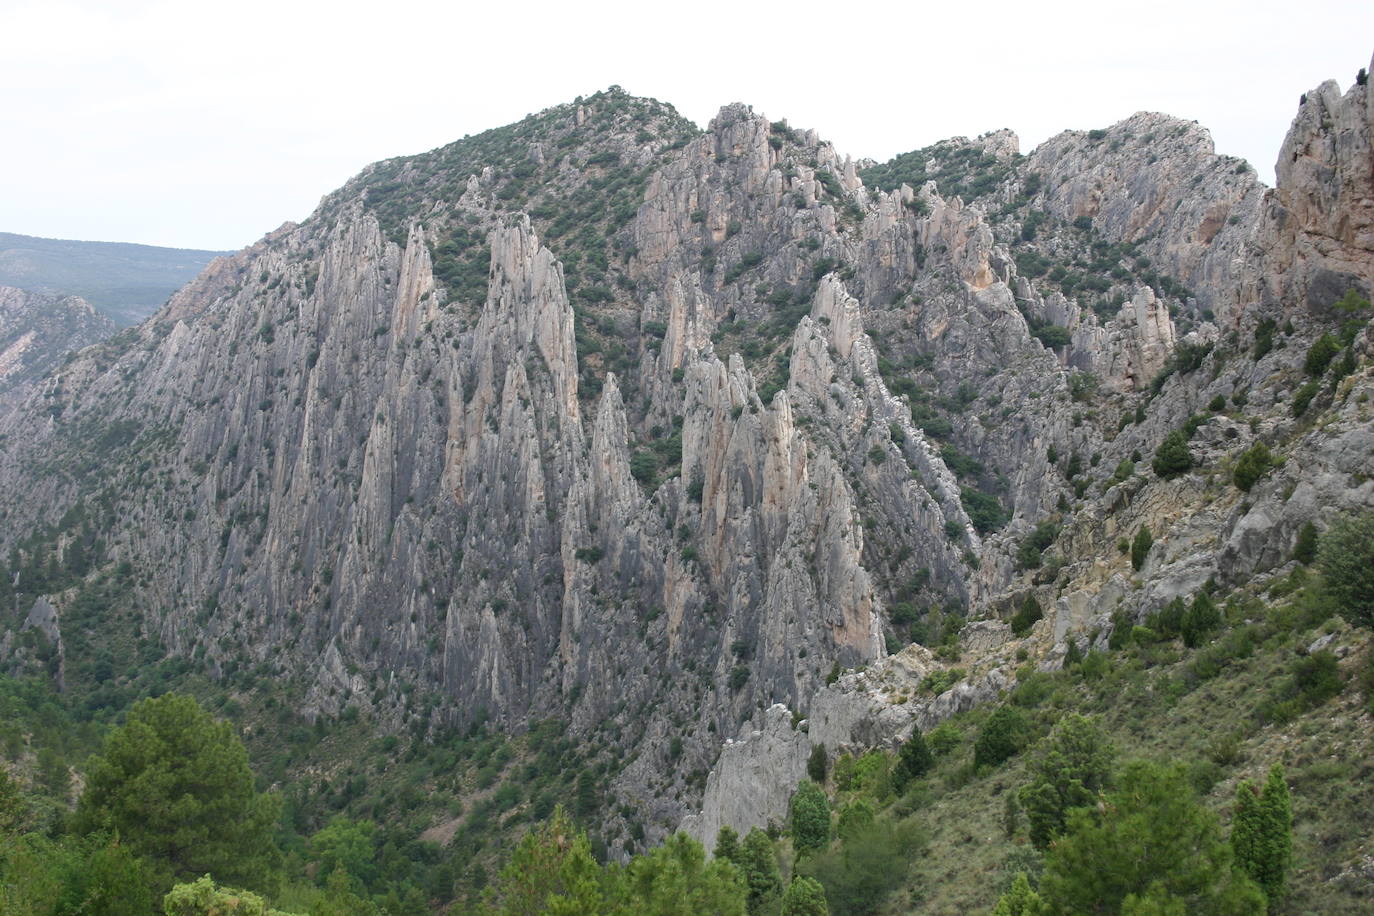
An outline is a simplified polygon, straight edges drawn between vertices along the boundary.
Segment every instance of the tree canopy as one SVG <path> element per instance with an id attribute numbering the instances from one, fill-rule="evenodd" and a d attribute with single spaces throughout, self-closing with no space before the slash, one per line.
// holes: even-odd
<path id="1" fill-rule="evenodd" d="M 1321 536 L 1318 551 L 1318 562 L 1324 578 L 1324 587 L 1337 602 L 1340 613 L 1353 624 L 1366 627 L 1374 627 L 1374 511 L 1358 515 L 1337 519 L 1327 532 Z"/>
<path id="2" fill-rule="evenodd" d="M 216 722 L 192 697 L 169 694 L 134 704 L 124 725 L 110 734 L 101 753 L 92 759 L 74 821 L 78 833 L 113 832 L 136 854 L 147 858 L 163 890 L 175 879 L 195 879 L 208 873 L 239 886 L 262 887 L 280 859 L 271 834 L 280 808 L 274 797 L 257 793 L 245 749 L 228 722 Z"/>
<path id="3" fill-rule="evenodd" d="M 1031 781 L 1020 791 L 1020 800 L 1030 826 L 1030 837 L 1035 846 L 1044 850 L 1055 837 L 1063 832 L 1068 811 L 1094 804 L 1099 794 L 1109 785 L 1114 759 L 1114 751 L 1100 726 L 1094 720 L 1073 713 L 1060 721 L 1042 744 L 1029 766 Z"/>
<path id="4" fill-rule="evenodd" d="M 1215 817 L 1198 802 L 1185 769 L 1138 761 L 1128 764 L 1119 777 L 1117 789 L 1107 795 L 1100 806 L 1072 809 L 1067 816 L 1066 834 L 1050 846 L 1045 858 L 1045 872 L 1038 891 L 1049 914 L 1069 914 L 1121 912 L 1148 913 L 1263 913 L 1264 899 L 1258 888 L 1244 876 L 1232 876 L 1230 849 Z"/>

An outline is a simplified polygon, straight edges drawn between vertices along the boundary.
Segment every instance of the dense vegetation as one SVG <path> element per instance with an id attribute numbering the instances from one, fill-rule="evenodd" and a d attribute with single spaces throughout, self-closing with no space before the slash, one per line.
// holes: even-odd
<path id="1" fill-rule="evenodd" d="M 68 765 L 26 766 L 20 779 L 0 775 L 4 913 L 208 913 L 228 898 L 289 913 L 428 913 L 445 904 L 456 912 L 870 914 L 923 906 L 998 906 L 998 913 L 1357 911 L 1342 885 L 1313 881 L 1314 872 L 1368 829 L 1370 741 L 1341 724 L 1371 708 L 1374 669 L 1364 648 L 1344 667 L 1329 651 L 1303 648 L 1322 632 L 1362 646 L 1371 604 L 1369 516 L 1338 519 L 1315 551 L 1315 565 L 1219 600 L 1206 592 L 1169 604 L 1138 627 L 1121 622 L 1108 650 L 1074 651 L 1062 672 L 1024 671 L 1004 703 L 958 716 L 890 751 L 831 757 L 818 747 L 786 822 L 739 837 L 724 829 L 709 858 L 698 843 L 679 835 L 623 864 L 610 863 L 573 817 L 590 817 L 597 803 L 576 785 L 561 795 L 584 813 L 516 802 L 537 826 L 506 853 L 491 881 L 472 881 L 471 864 L 483 858 L 480 843 L 414 843 L 369 818 L 334 813 L 303 833 L 303 799 L 257 789 L 235 730 L 184 695 L 166 694 L 136 704 L 82 765 L 84 787 L 73 810 Z M 26 748 L 90 747 L 97 729 L 77 723 L 63 700 L 34 682 L 6 680 L 7 757 L 23 760 Z M 540 728 L 521 753 L 572 753 L 555 728 Z M 385 739 L 399 766 L 437 748 Z M 506 743 L 473 735 L 460 752 L 478 759 Z M 377 813 L 398 802 L 364 785 L 350 787 Z M 986 827 L 997 834 L 961 860 L 955 849 Z M 538 785 L 542 766 L 531 765 L 517 778 Z"/>

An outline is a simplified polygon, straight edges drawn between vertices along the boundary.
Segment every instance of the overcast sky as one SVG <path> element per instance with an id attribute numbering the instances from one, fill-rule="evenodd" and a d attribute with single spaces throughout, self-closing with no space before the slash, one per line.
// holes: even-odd
<path id="1" fill-rule="evenodd" d="M 243 247 L 286 220 L 303 220 L 323 196 L 370 161 L 429 149 L 613 84 L 666 101 L 703 126 L 722 104 L 743 100 L 772 118 L 816 129 L 846 154 L 880 159 L 951 136 L 1009 127 L 1020 135 L 1023 153 L 1059 130 L 1100 128 L 1146 108 L 1198 120 L 1211 130 L 1220 152 L 1246 157 L 1271 184 L 1273 163 L 1301 93 L 1332 77 L 1346 89 L 1374 51 L 1374 3 L 1345 0 L 1112 3 L 966 2 L 835 3 L 759 2 L 466 2 L 241 0 L 214 4 L 175 0 L 5 0 L 0 6 L 0 230 L 45 236 L 223 249 Z"/>

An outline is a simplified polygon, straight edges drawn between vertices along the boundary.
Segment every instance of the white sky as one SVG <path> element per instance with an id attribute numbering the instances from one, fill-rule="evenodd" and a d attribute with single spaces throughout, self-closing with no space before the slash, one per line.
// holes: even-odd
<path id="1" fill-rule="evenodd" d="M 0 21 L 0 230 L 35 235 L 209 248 L 239 248 L 288 219 L 300 221 L 329 192 L 370 161 L 429 149 L 613 84 L 669 102 L 702 126 L 722 104 L 738 100 L 798 127 L 813 127 L 845 153 L 882 159 L 951 136 L 1010 127 L 1021 136 L 1023 153 L 1061 129 L 1102 127 L 1147 108 L 1197 120 L 1210 128 L 1221 152 L 1246 157 L 1271 184 L 1273 163 L 1301 93 L 1332 77 L 1346 89 L 1374 50 L 1374 4 L 1357 0 L 1148 2 L 922 2 L 878 3 L 730 2 L 488 2 L 245 0 L 214 4 L 192 0 L 2 0 Z"/>

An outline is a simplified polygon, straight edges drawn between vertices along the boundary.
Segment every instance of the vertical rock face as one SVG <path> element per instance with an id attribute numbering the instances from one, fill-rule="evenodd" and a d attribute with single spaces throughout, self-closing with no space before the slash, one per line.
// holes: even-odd
<path id="1" fill-rule="evenodd" d="M 1369 288 L 1369 103 L 1365 87 L 1310 95 L 1290 135 L 1279 190 L 1267 193 L 1241 163 L 1214 155 L 1205 130 L 1161 115 L 1138 115 L 1102 132 L 1061 134 L 1021 160 L 1009 132 L 942 144 L 874 172 L 805 132 L 733 104 L 699 133 L 662 105 L 608 92 L 425 155 L 373 165 L 300 225 L 287 224 L 241 253 L 215 261 L 147 324 L 72 358 L 16 398 L 0 449 L 0 556 L 41 530 L 63 551 L 73 508 L 108 513 L 99 562 L 137 570 L 128 599 L 147 636 L 214 675 L 259 665 L 312 717 L 358 707 L 386 729 L 494 722 L 508 729 L 556 716 L 604 757 L 603 797 L 640 802 L 654 838 L 706 798 L 700 833 L 777 818 L 814 739 L 860 750 L 994 695 L 1011 680 L 1006 627 L 967 616 L 995 616 L 1030 591 L 1055 611 L 1036 631 L 1045 665 L 1116 609 L 1139 613 L 1212 577 L 1230 581 L 1283 561 L 1306 507 L 1370 502 L 1363 416 L 1350 384 L 1323 398 L 1339 422 L 1295 439 L 1311 480 L 1261 483 L 1247 508 L 1204 496 L 1200 480 L 1154 481 L 1131 461 L 1197 413 L 1193 447 L 1213 467 L 1262 436 L 1286 435 L 1295 343 L 1255 360 L 1238 331 L 1317 302 L 1322 288 Z M 906 703 L 937 661 L 911 640 L 952 642 L 962 629 L 971 679 L 942 695 Z M 1148 581 L 1136 589 L 1114 545 L 1145 523 L 1158 533 Z M 1248 399 L 1257 422 L 1237 423 L 1206 406 Z M 1028 557 L 1025 536 L 1044 522 L 1055 543 Z M 629 840 L 622 816 L 605 815 L 612 844 Z M 747 806 L 731 804 L 752 785 L 762 793 Z"/>
<path id="2" fill-rule="evenodd" d="M 1335 81 L 1328 81 L 1305 95 L 1280 151 L 1276 167 L 1278 186 L 1267 198 L 1262 219 L 1256 229 L 1258 258 L 1249 271 L 1253 285 L 1245 288 L 1246 293 L 1286 303 L 1323 310 L 1353 288 L 1368 296 L 1374 289 L 1374 95 L 1366 84 L 1357 84 L 1343 94 Z"/>
<path id="3" fill-rule="evenodd" d="M 1093 229 L 1112 241 L 1137 242 L 1158 267 L 1194 292 L 1204 307 L 1213 309 L 1222 320 L 1235 321 L 1244 305 L 1227 292 L 1234 282 L 1234 261 L 1244 255 L 1247 236 L 1263 204 L 1265 189 L 1244 161 L 1216 155 L 1209 132 L 1195 123 L 1156 113 L 1139 113 L 1103 131 L 1068 131 L 1042 144 L 1028 157 L 1027 168 L 1044 179 L 1035 203 L 1062 220 L 1091 219 Z"/>
<path id="4" fill-rule="evenodd" d="M 1166 303 L 1160 301 L 1149 287 L 1142 287 L 1122 308 L 1120 313 L 1106 325 L 1079 323 L 1073 334 L 1070 363 L 1077 368 L 1096 374 L 1109 386 L 1121 392 L 1141 391 L 1164 367 L 1176 344 L 1176 331 Z"/>

